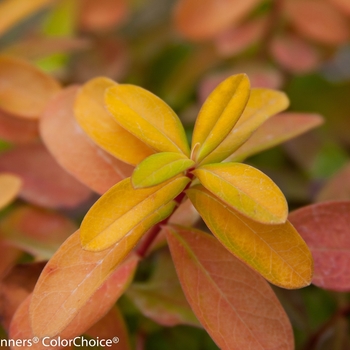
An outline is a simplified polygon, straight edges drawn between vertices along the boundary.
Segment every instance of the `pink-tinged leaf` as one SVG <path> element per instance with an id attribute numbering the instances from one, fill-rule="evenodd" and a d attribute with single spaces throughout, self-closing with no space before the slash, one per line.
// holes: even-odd
<path id="1" fill-rule="evenodd" d="M 0 58 L 0 108 L 5 112 L 19 117 L 31 119 L 38 119 L 41 115 L 49 99 L 60 90 L 59 84 L 54 79 L 31 64 L 23 60 L 9 56 L 2 55 Z"/>
<path id="2" fill-rule="evenodd" d="M 83 183 L 98 193 L 102 194 L 118 182 L 131 175 L 133 168 L 127 164 L 115 158 L 96 145 L 84 132 L 76 122 L 73 111 L 74 103 L 78 88 L 76 87 L 70 87 L 57 94 L 50 102 L 45 111 L 40 121 L 40 131 L 43 141 L 57 161 L 63 167 L 70 173 Z M 59 135 L 56 130 L 60 130 Z"/>
<path id="3" fill-rule="evenodd" d="M 81 2 L 80 15 L 80 27 L 84 30 L 91 31 L 95 31 L 106 30 L 111 29 L 122 22 L 126 18 L 128 11 L 128 0 L 100 0 L 97 2 L 94 0 L 84 0 Z"/>
<path id="4" fill-rule="evenodd" d="M 333 200 L 350 200 L 350 165 L 349 163 L 335 174 L 323 187 L 318 194 L 316 198 L 318 202 Z"/>
<path id="5" fill-rule="evenodd" d="M 110 339 L 112 342 L 111 346 L 107 347 L 111 349 L 122 350 L 131 350 L 131 346 L 127 329 L 123 316 L 121 312 L 116 305 L 104 316 L 104 317 L 88 330 L 86 332 L 87 335 L 92 337 L 96 339 Z M 113 342 L 113 338 L 117 335 L 118 339 L 117 343 Z"/>
<path id="6" fill-rule="evenodd" d="M 347 19 L 334 7 L 330 4 L 324 1 L 300 0 L 290 0 L 286 5 L 286 13 L 293 25 L 301 35 L 324 44 L 337 45 L 347 42 L 350 36 L 350 30 Z"/>
<path id="7" fill-rule="evenodd" d="M 283 113 L 272 117 L 259 127 L 247 141 L 229 157 L 224 161 L 241 161 L 248 157 L 273 147 L 308 131 L 322 124 L 324 119 L 320 115 L 304 113 Z"/>
<path id="8" fill-rule="evenodd" d="M 27 143 L 34 140 L 38 138 L 38 125 L 37 121 L 21 119 L 12 116 L 1 111 L 0 112 L 0 138 L 9 142 L 16 143 Z"/>
<path id="9" fill-rule="evenodd" d="M 16 262 L 22 254 L 22 251 L 14 247 L 9 246 L 4 242 L 0 239 L 0 257 L 1 255 L 0 264 L 0 280 L 7 272 Z M 0 234 L 1 236 L 1 232 L 0 230 Z"/>
<path id="10" fill-rule="evenodd" d="M 21 178 L 17 176 L 12 174 L 0 173 L 0 210 L 2 209 L 14 200 L 20 191 L 20 190 L 22 186 L 22 182 Z"/>
<path id="11" fill-rule="evenodd" d="M 350 201 L 332 201 L 312 205 L 299 209 L 291 213 L 289 218 L 298 231 L 305 240 L 311 251 L 314 259 L 314 275 L 312 283 L 323 288 L 338 291 L 350 291 Z"/>
<path id="12" fill-rule="evenodd" d="M 184 295 L 177 277 L 176 272 L 169 253 L 166 249 L 157 253 L 155 261 L 155 269 L 150 279 L 145 282 L 133 283 L 127 291 L 127 295 L 145 316 L 162 325 L 167 326 L 173 326 L 181 324 L 186 324 L 195 326 L 199 326 L 198 321 L 194 315 Z"/>
<path id="13" fill-rule="evenodd" d="M 46 263 L 32 263 L 30 264 L 21 264 L 12 268 L 0 283 L 0 309 L 1 323 L 4 328 L 8 330 L 12 319 L 18 307 L 27 297 L 32 291 L 42 270 Z"/>
<path id="14" fill-rule="evenodd" d="M 296 36 L 289 36 L 285 35 L 283 36 L 275 37 L 271 43 L 270 50 L 272 55 L 278 64 L 284 68 L 292 73 L 303 73 L 311 71 L 317 69 L 321 62 L 321 58 L 316 48 L 309 43 L 300 38 Z"/>
<path id="15" fill-rule="evenodd" d="M 203 187 L 197 185 L 187 190 L 187 194 L 207 225 L 211 231 L 224 246 L 229 251 L 242 261 L 258 272 L 270 282 L 283 288 L 292 289 L 304 287 L 310 284 L 313 271 L 313 262 L 311 254 L 307 246 L 304 241 L 295 229 L 288 221 L 284 224 L 274 225 L 263 224 L 252 220 L 231 209 Z"/>
<path id="16" fill-rule="evenodd" d="M 23 182 L 23 186 L 20 193 L 20 197 L 31 203 L 44 207 L 55 208 L 60 207 L 73 208 L 87 200 L 91 196 L 91 191 L 61 168 L 55 160 L 41 144 L 31 144 L 17 147 L 0 155 L 0 171 L 10 172 L 19 176 Z"/>
<path id="17" fill-rule="evenodd" d="M 121 263 L 138 242 L 141 234 L 136 230 L 110 248 L 101 252 L 93 252 L 85 251 L 81 247 L 79 230 L 75 232 L 71 237 L 67 239 L 47 264 L 40 277 L 33 293 L 30 311 L 34 335 L 39 337 L 48 336 L 56 336 L 66 328 L 75 318 L 80 311 Z M 115 287 L 121 296 L 126 286 L 130 281 L 131 275 L 136 263 L 128 260 L 117 269 L 121 275 L 112 280 L 107 293 L 114 293 Z M 102 295 L 96 297 L 97 305 L 102 302 L 102 296 L 107 291 L 101 291 Z M 86 310 L 93 313 L 98 305 Z M 85 315 L 82 319 L 87 318 Z"/>
<path id="18" fill-rule="evenodd" d="M 344 13 L 347 13 L 345 14 L 350 15 L 350 2 L 347 0 L 328 0 L 328 1 Z"/>
<path id="19" fill-rule="evenodd" d="M 219 33 L 240 21 L 252 11 L 262 0 L 207 0 L 205 3 L 199 0 L 179 0 L 174 12 L 175 22 L 175 26 L 180 33 L 187 38 L 193 40 L 202 40 L 214 38 Z"/>
<path id="20" fill-rule="evenodd" d="M 265 17 L 252 20 L 238 27 L 233 27 L 222 33 L 216 38 L 215 42 L 216 48 L 218 52 L 221 56 L 226 57 L 237 55 L 251 46 L 261 39 L 267 25 L 267 18 Z"/>
<path id="21" fill-rule="evenodd" d="M 59 247 L 77 228 L 76 224 L 61 214 L 39 208 L 27 206 L 21 206 L 16 208 L 3 217 L 0 223 L 0 235 L 4 242 L 21 249 L 33 255 L 38 259 L 44 259 L 48 261 Z"/>
<path id="22" fill-rule="evenodd" d="M 221 350 L 262 349 L 294 349 L 292 329 L 288 319 L 277 298 L 265 280 L 234 257 L 213 237 L 201 231 L 174 226 L 168 228 L 168 241 L 178 276 L 188 301 L 197 317 Z"/>

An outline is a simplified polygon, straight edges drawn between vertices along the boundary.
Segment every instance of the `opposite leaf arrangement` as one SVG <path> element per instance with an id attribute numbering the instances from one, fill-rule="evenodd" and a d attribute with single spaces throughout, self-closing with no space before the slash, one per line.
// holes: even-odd
<path id="1" fill-rule="evenodd" d="M 81 127 L 97 145 L 123 162 L 136 167 L 131 175 L 110 188 L 92 207 L 84 218 L 80 229 L 66 241 L 47 264 L 34 290 L 30 307 L 34 336 L 56 336 L 77 316 L 79 311 L 110 276 L 142 239 L 136 251 L 138 257 L 132 256 L 133 262 L 146 255 L 159 231 L 165 232 L 181 285 L 196 316 L 221 349 L 238 349 L 249 344 L 266 348 L 293 348 L 292 330 L 283 310 L 268 284 L 247 265 L 273 284 L 290 289 L 310 285 L 313 271 L 313 260 L 307 245 L 287 219 L 288 209 L 284 195 L 269 177 L 253 167 L 237 162 L 256 152 L 273 146 L 295 135 L 260 135 L 256 130 L 272 116 L 287 108 L 288 100 L 284 93 L 260 88 L 251 89 L 247 75 L 241 74 L 229 77 L 213 91 L 204 104 L 197 118 L 190 149 L 183 126 L 175 113 L 167 104 L 151 93 L 137 86 L 118 84 L 106 78 L 95 78 L 84 85 L 76 95 L 74 110 L 76 119 Z M 214 236 L 185 226 L 181 220 L 170 220 L 171 215 L 184 206 L 188 197 Z M 61 281 L 63 269 L 65 281 L 70 281 L 64 293 L 56 288 Z M 320 118 L 316 116 L 309 124 L 309 129 L 321 123 Z M 264 320 L 262 328 L 255 328 L 254 317 Z M 79 264 L 84 265 L 84 272 L 73 268 Z M 55 307 L 49 305 L 55 297 Z"/>

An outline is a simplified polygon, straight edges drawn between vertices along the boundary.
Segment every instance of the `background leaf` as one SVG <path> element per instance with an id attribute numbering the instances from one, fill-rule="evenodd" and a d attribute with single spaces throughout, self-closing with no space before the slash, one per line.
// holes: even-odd
<path id="1" fill-rule="evenodd" d="M 168 241 L 179 278 L 187 298 L 193 310 L 205 328 L 220 348 L 224 350 L 256 348 L 265 349 L 281 348 L 294 349 L 292 330 L 289 321 L 277 299 L 267 283 L 259 276 L 226 251 L 216 239 L 200 231 L 175 226 L 168 228 Z"/>
<path id="2" fill-rule="evenodd" d="M 10 203 L 15 199 L 18 194 L 20 190 L 22 185 L 22 181 L 21 178 L 15 175 L 11 174 L 2 173 L 1 175 L 0 173 L 0 210 Z"/>

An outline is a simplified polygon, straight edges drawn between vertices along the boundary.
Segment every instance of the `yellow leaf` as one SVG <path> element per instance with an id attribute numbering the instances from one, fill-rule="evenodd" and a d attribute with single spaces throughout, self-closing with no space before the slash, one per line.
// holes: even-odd
<path id="1" fill-rule="evenodd" d="M 223 82 L 212 92 L 203 105 L 199 113 L 194 129 L 192 143 L 192 149 L 197 144 L 201 145 L 195 155 L 195 160 L 199 162 L 217 147 L 228 134 L 234 126 L 241 115 L 245 107 L 249 97 L 250 91 L 250 85 L 248 77 L 244 74 L 238 74 L 230 77 Z"/>
<path id="2" fill-rule="evenodd" d="M 154 215 L 179 194 L 186 186 L 190 180 L 186 176 L 178 177 L 160 185 L 145 189 L 133 189 L 130 178 L 125 179 L 114 186 L 109 190 L 94 204 L 86 215 L 81 226 L 81 240 L 83 248 L 87 250 L 98 251 L 106 249 L 119 241 L 129 234 L 136 226 L 140 225 L 145 221 L 149 220 L 150 216 Z M 159 222 L 157 215 L 150 224 L 153 225 Z M 150 227 L 148 225 L 144 232 Z M 170 216 L 171 210 L 168 214 Z"/>
<path id="3" fill-rule="evenodd" d="M 224 246 L 233 254 L 251 267 L 272 283 L 281 287 L 291 289 L 300 288 L 310 284 L 313 272 L 313 261 L 312 256 L 305 242 L 291 224 L 287 221 L 286 223 L 277 225 L 270 225 L 262 224 L 247 218 L 234 210 L 228 207 L 203 187 L 199 185 L 187 190 L 187 194 L 209 228 Z"/>
<path id="4" fill-rule="evenodd" d="M 159 184 L 183 172 L 193 166 L 196 163 L 185 156 L 179 153 L 161 152 L 150 156 L 140 163 L 135 169 L 133 173 L 131 178 L 132 182 L 134 188 L 142 188 L 154 186 Z"/>
<path id="5" fill-rule="evenodd" d="M 220 162 L 228 157 L 246 141 L 258 127 L 266 121 L 269 117 L 282 111 L 288 107 L 289 101 L 286 95 L 282 92 L 260 88 L 251 89 L 250 97 L 242 115 L 235 126 L 217 148 L 200 162 L 204 164 Z"/>
<path id="6" fill-rule="evenodd" d="M 190 153 L 186 135 L 180 120 L 175 113 L 166 103 L 150 92 L 137 86 L 131 85 L 116 85 L 111 87 L 106 91 L 105 100 L 107 108 L 121 126 L 137 137 L 153 149 L 160 152 L 179 152 L 189 156 Z"/>
<path id="7" fill-rule="evenodd" d="M 10 174 L 0 174 L 0 210 L 3 208 L 13 200 L 14 200 L 16 196 L 19 192 L 22 185 L 22 180 L 18 177 L 16 175 Z"/>
<path id="8" fill-rule="evenodd" d="M 93 79 L 85 84 L 78 93 L 74 109 L 76 119 L 84 131 L 91 137 L 93 141 L 105 150 L 119 159 L 131 165 L 135 165 L 154 152 L 137 138 L 121 127 L 105 109 L 104 104 L 104 95 L 107 88 L 118 85 L 113 81 L 103 77 Z"/>
<path id="9" fill-rule="evenodd" d="M 200 167 L 193 172 L 199 179 L 202 184 L 212 193 L 228 205 L 238 211 L 242 214 L 256 221 L 269 224 L 274 224 L 283 223 L 287 220 L 288 212 L 288 206 L 285 198 L 282 192 L 272 180 L 263 173 L 255 168 L 245 164 L 239 163 L 224 163 L 220 164 L 211 164 Z"/>

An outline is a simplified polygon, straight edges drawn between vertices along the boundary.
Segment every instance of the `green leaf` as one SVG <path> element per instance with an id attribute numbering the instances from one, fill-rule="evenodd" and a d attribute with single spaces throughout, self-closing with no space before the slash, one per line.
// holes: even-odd
<path id="1" fill-rule="evenodd" d="M 150 92 L 137 86 L 131 85 L 116 85 L 111 87 L 106 91 L 105 98 L 106 107 L 120 125 L 153 149 L 160 152 L 173 152 L 182 153 L 189 157 L 190 153 L 186 135 L 180 120 L 172 109 L 162 100 Z"/>
<path id="2" fill-rule="evenodd" d="M 196 163 L 185 156 L 179 153 L 166 152 L 162 152 L 150 156 L 140 163 L 135 169 L 133 173 L 131 178 L 132 182 L 134 188 L 142 188 L 154 186 L 159 184 L 183 172 L 193 166 Z"/>
<path id="3" fill-rule="evenodd" d="M 217 147 L 228 134 L 234 126 L 240 117 L 245 107 L 249 97 L 250 91 L 250 85 L 248 77 L 244 74 L 238 74 L 230 77 L 223 82 L 212 92 L 203 105 L 199 113 L 194 129 L 192 143 L 193 150 L 198 143 L 200 146 L 194 157 L 198 163 Z"/>
<path id="4" fill-rule="evenodd" d="M 256 221 L 271 224 L 283 223 L 287 220 L 288 212 L 288 206 L 285 198 L 282 192 L 272 180 L 263 173 L 255 168 L 245 164 L 239 163 L 224 163 L 222 164 L 211 164 L 200 167 L 193 172 L 199 179 L 205 188 L 218 197 L 226 204 L 240 212 L 242 214 Z"/>
<path id="5" fill-rule="evenodd" d="M 282 92 L 260 88 L 255 88 L 251 90 L 249 99 L 242 115 L 234 127 L 223 141 L 218 145 L 214 151 L 201 161 L 201 164 L 204 164 L 220 162 L 228 157 L 246 141 L 258 127 L 266 121 L 269 117 L 282 111 L 289 106 L 289 101 L 286 95 Z"/>
<path id="6" fill-rule="evenodd" d="M 94 204 L 86 215 L 81 226 L 81 241 L 84 249 L 95 251 L 100 251 L 106 249 L 119 241 L 136 227 L 146 221 L 147 223 L 144 228 L 144 232 L 152 226 L 171 214 L 174 208 L 173 204 L 170 206 L 166 216 L 162 215 L 155 215 L 167 204 L 173 200 L 186 186 L 190 180 L 188 177 L 178 177 L 160 185 L 145 189 L 134 189 L 129 178 L 125 179 L 114 186 L 109 190 Z M 149 220 L 153 215 L 153 220 Z"/>
<path id="7" fill-rule="evenodd" d="M 199 185 L 187 190 L 187 194 L 209 228 L 222 244 L 233 254 L 242 261 L 258 272 L 270 282 L 281 287 L 289 289 L 300 288 L 310 284 L 313 272 L 313 261 L 312 256 L 306 244 L 296 230 L 288 221 L 284 224 L 274 225 L 263 224 L 252 220 L 240 214 L 233 209 L 228 207 L 212 194 L 203 187 Z"/>

